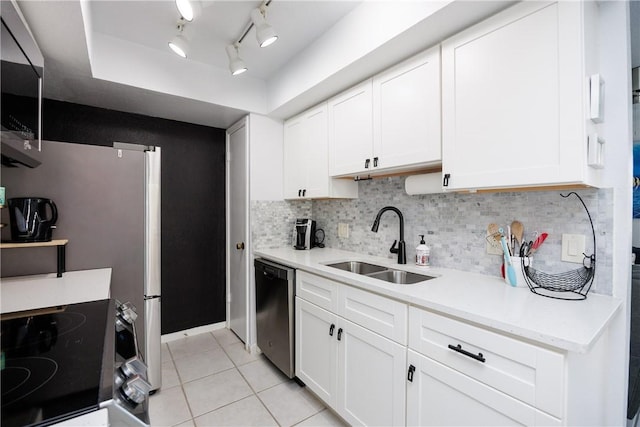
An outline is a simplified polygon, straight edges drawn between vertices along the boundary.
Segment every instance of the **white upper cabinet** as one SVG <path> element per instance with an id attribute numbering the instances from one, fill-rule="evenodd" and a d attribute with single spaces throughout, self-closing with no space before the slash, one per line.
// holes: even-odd
<path id="1" fill-rule="evenodd" d="M 329 129 L 329 172 L 331 176 L 347 175 L 367 171 L 373 169 L 373 126 L 372 103 L 372 90 L 370 79 L 328 101 Z"/>
<path id="2" fill-rule="evenodd" d="M 596 126 L 586 117 L 589 94 L 590 56 L 585 47 L 593 45 L 586 30 L 594 27 L 589 23 L 595 14 L 596 2 L 522 2 L 446 40 L 442 45 L 442 74 L 443 172 L 445 188 L 455 190 L 466 189 L 566 185 L 579 184 L 597 186 L 600 163 L 590 167 L 589 151 L 588 138 L 592 140 L 592 158 L 599 158 L 603 145 L 596 143 Z"/>
<path id="3" fill-rule="evenodd" d="M 441 116 L 440 75 L 440 46 L 436 46 L 378 75 L 373 78 L 373 93 L 374 153 L 379 159 L 377 167 L 382 169 L 399 167 L 406 168 L 416 165 L 439 164 L 441 160 Z"/>
<path id="4" fill-rule="evenodd" d="M 440 93 L 440 49 L 438 45 L 413 57 L 336 96 L 328 102 L 329 128 L 329 170 L 331 176 L 373 175 L 388 172 L 408 171 L 439 164 L 441 160 Z"/>
<path id="5" fill-rule="evenodd" d="M 339 198 L 357 198 L 357 183 L 349 180 L 330 179 L 328 169 L 327 111 L 327 104 L 323 103 L 285 122 L 284 127 L 284 193 L 285 199 Z"/>

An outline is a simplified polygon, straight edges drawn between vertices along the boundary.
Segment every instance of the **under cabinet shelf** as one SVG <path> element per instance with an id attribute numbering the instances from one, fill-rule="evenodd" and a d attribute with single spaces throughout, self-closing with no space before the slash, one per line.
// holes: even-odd
<path id="1" fill-rule="evenodd" d="M 68 243 L 68 239 L 60 239 L 44 242 L 4 242 L 0 243 L 0 249 L 34 248 L 35 247 L 57 247 L 57 277 L 62 277 L 62 275 L 66 270 L 65 261 L 66 263 L 66 244 Z"/>

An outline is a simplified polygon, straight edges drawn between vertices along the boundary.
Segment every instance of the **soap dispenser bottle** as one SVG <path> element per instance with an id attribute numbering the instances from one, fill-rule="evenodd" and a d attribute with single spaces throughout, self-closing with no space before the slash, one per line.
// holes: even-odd
<path id="1" fill-rule="evenodd" d="M 430 248 L 426 244 L 424 240 L 424 235 L 419 235 L 421 238 L 419 245 L 416 248 L 416 265 L 421 266 L 425 266 L 423 267 L 429 266 Z"/>

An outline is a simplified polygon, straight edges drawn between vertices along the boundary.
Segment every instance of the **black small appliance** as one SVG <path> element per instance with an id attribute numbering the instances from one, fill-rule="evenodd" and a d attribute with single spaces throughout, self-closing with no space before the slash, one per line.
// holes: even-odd
<path id="1" fill-rule="evenodd" d="M 316 234 L 316 221 L 306 218 L 297 218 L 294 226 L 293 235 L 294 248 L 298 250 L 308 250 L 317 245 Z"/>
<path id="2" fill-rule="evenodd" d="M 50 199 L 35 197 L 24 197 L 22 198 L 14 198 L 8 199 L 8 204 L 10 216 L 11 230 L 11 241 L 16 242 L 46 242 L 52 240 L 52 230 L 55 226 L 58 216 L 57 208 L 54 202 Z"/>

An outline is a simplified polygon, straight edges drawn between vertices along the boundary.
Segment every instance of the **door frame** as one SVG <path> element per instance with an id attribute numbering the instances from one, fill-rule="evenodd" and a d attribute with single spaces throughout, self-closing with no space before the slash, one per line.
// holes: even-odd
<path id="1" fill-rule="evenodd" d="M 230 152 L 230 135 L 241 129 L 244 125 L 245 139 L 245 157 L 244 161 L 245 169 L 245 205 L 247 208 L 244 215 L 245 219 L 245 247 L 243 252 L 246 267 L 244 273 L 247 290 L 246 294 L 248 299 L 245 301 L 246 313 L 245 348 L 249 350 L 251 342 L 250 330 L 251 332 L 250 322 L 254 320 L 250 315 L 250 306 L 251 296 L 249 284 L 250 281 L 251 259 L 249 255 L 252 253 L 251 247 L 250 222 L 250 182 L 249 163 L 250 155 L 249 150 L 250 146 L 249 141 L 249 116 L 245 116 L 226 130 L 225 153 L 225 207 L 226 239 L 227 243 L 225 252 L 226 264 L 226 318 L 225 323 L 227 328 L 230 329 L 230 305 L 231 301 L 230 294 L 231 274 L 230 266 L 232 242 L 231 238 L 230 215 L 231 207 L 229 194 L 231 189 L 230 168 L 231 159 Z"/>

